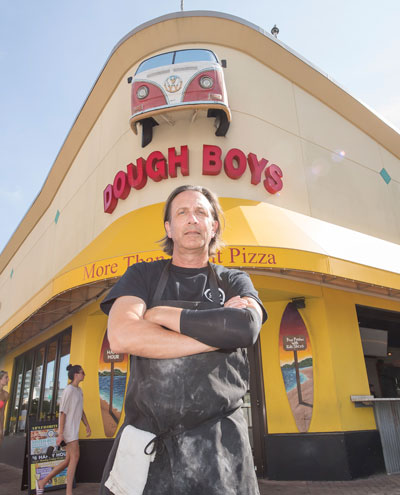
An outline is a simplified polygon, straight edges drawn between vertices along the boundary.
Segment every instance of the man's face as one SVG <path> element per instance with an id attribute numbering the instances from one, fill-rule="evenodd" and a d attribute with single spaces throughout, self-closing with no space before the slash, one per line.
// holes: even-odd
<path id="1" fill-rule="evenodd" d="M 171 204 L 170 213 L 170 221 L 165 222 L 165 227 L 168 237 L 172 239 L 174 243 L 174 251 L 177 249 L 191 252 L 196 251 L 203 252 L 208 250 L 208 246 L 215 234 L 218 224 L 213 218 L 211 206 L 206 197 L 202 194 L 196 191 L 187 190 L 181 193 L 175 197 Z"/>

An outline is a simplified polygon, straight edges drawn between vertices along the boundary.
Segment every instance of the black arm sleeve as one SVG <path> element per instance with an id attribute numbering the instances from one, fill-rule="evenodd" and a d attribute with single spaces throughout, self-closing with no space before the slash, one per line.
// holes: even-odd
<path id="1" fill-rule="evenodd" d="M 184 309 L 181 314 L 180 323 L 180 329 L 182 334 L 189 336 L 209 346 L 225 349 L 243 348 L 254 344 L 257 339 L 262 324 L 258 312 L 253 308 L 220 308 L 205 310 L 190 310 Z"/>

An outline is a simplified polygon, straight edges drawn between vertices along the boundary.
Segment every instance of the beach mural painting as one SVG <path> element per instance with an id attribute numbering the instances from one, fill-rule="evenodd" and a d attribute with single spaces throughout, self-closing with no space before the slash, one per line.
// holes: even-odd
<path id="1" fill-rule="evenodd" d="M 313 408 L 313 361 L 311 344 L 308 332 L 305 324 L 295 304 L 291 302 L 286 307 L 282 317 L 279 336 L 280 358 L 280 365 L 286 392 L 289 402 L 297 427 L 300 432 L 307 432 L 311 421 Z"/>
<path id="2" fill-rule="evenodd" d="M 128 358 L 127 354 L 118 354 L 111 351 L 106 332 L 103 341 L 100 354 L 98 375 L 99 379 L 100 403 L 104 431 L 106 437 L 113 437 L 117 429 L 121 416 L 125 393 L 128 368 Z"/>

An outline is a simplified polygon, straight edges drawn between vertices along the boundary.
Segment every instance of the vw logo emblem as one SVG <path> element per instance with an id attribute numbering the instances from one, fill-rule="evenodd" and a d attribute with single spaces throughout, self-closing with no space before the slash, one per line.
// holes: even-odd
<path id="1" fill-rule="evenodd" d="M 164 88 L 170 93 L 175 93 L 179 91 L 182 87 L 183 82 L 181 78 L 180 77 L 175 75 L 171 75 L 165 80 L 164 84 Z"/>

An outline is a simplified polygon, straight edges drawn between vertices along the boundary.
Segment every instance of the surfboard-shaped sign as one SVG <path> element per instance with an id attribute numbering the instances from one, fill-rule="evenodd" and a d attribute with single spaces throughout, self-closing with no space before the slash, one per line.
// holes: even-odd
<path id="1" fill-rule="evenodd" d="M 295 304 L 291 302 L 286 307 L 282 317 L 279 336 L 280 356 L 280 364 L 286 392 L 289 402 L 297 427 L 300 432 L 307 432 L 311 421 L 313 409 L 313 361 L 311 344 L 308 332 L 305 324 Z"/>
<path id="2" fill-rule="evenodd" d="M 113 437 L 116 432 L 121 415 L 124 400 L 128 367 L 128 358 L 126 354 L 118 354 L 111 351 L 106 332 L 103 341 L 100 354 L 98 375 L 99 379 L 100 403 L 104 432 L 106 437 Z"/>

